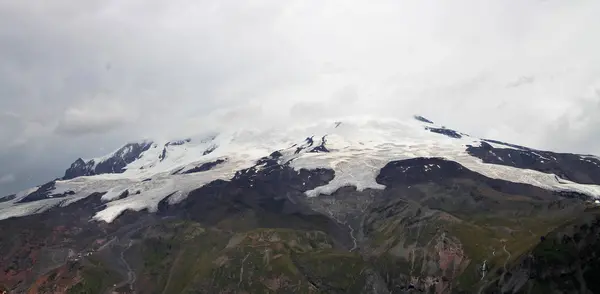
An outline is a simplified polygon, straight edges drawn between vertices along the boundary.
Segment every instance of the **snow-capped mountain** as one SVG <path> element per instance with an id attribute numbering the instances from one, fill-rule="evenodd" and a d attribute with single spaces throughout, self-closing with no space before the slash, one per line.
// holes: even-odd
<path id="1" fill-rule="evenodd" d="M 95 219 L 110 222 L 126 210 L 156 210 L 160 201 L 168 197 L 171 204 L 186 197 L 190 192 L 216 180 L 231 180 L 239 172 L 253 167 L 258 170 L 266 168 L 266 160 L 273 160 L 280 166 L 288 165 L 296 170 L 332 169 L 336 176 L 327 183 L 306 191 L 308 198 L 323 194 L 328 195 L 345 186 L 354 186 L 358 191 L 386 188 L 375 180 L 382 168 L 390 162 L 404 159 L 437 157 L 456 162 L 470 170 L 490 178 L 533 185 L 544 189 L 569 193 L 576 193 L 590 197 L 600 197 L 600 159 L 590 155 L 562 154 L 536 150 L 492 140 L 479 139 L 438 125 L 420 115 L 408 120 L 355 118 L 335 121 L 326 121 L 306 126 L 285 129 L 253 130 L 239 130 L 207 136 L 171 141 L 146 141 L 130 143 L 105 156 L 88 160 L 78 159 L 66 170 L 64 177 L 35 188 L 23 191 L 0 203 L 0 220 L 42 212 L 54 206 L 67 206 L 94 193 L 105 193 L 102 197 L 107 207 L 96 214 Z M 439 167 L 429 166 L 426 173 Z"/>
<path id="2" fill-rule="evenodd" d="M 420 115 L 406 120 L 354 118 L 317 122 L 310 125 L 285 128 L 235 130 L 171 140 L 148 140 L 132 142 L 102 157 L 76 160 L 60 179 L 0 199 L 0 283 L 0 292 L 17 293 L 155 293 L 194 293 L 245 292 L 336 293 L 517 293 L 525 288 L 554 289 L 573 294 L 573 280 L 595 293 L 595 270 L 586 265 L 600 263 L 596 253 L 600 247 L 600 159 L 596 156 L 548 152 L 488 139 L 482 139 L 436 124 Z M 168 282 L 178 272 L 177 282 Z"/>
<path id="3" fill-rule="evenodd" d="M 149 149 L 153 145 L 152 142 L 140 142 L 138 143 L 129 143 L 112 153 L 104 157 L 91 159 L 86 161 L 80 158 L 75 161 L 66 171 L 63 180 L 67 180 L 82 176 L 90 176 L 109 173 L 123 173 L 127 165 L 138 159 L 141 154 Z"/>

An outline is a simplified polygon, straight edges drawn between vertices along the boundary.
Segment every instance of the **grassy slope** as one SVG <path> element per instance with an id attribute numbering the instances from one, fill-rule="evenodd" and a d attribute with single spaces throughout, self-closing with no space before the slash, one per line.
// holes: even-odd
<path id="1" fill-rule="evenodd" d="M 546 234 L 566 219 L 549 220 L 524 218 L 509 220 L 473 216 L 471 220 L 448 222 L 444 217 L 445 213 L 436 212 L 432 218 L 428 218 L 418 227 L 389 219 L 380 226 L 371 243 L 371 254 L 365 259 L 358 254 L 336 249 L 327 235 L 323 232 L 286 229 L 257 229 L 236 233 L 206 227 L 194 222 L 170 222 L 152 228 L 138 247 L 144 264 L 138 276 L 138 288 L 151 293 L 195 293 L 200 292 L 223 293 L 274 293 L 282 292 L 307 293 L 359 293 L 366 287 L 368 270 L 373 269 L 387 282 L 389 288 L 410 282 L 410 277 L 445 275 L 440 268 L 444 261 L 441 256 L 439 244 L 449 244 L 446 249 L 461 249 L 464 256 L 450 261 L 446 275 L 452 275 L 456 281 L 447 285 L 465 291 L 472 291 L 496 277 L 506 264 L 510 265 L 537 245 L 541 236 Z M 112 274 L 103 271 L 100 264 L 83 270 L 82 281 L 71 289 L 71 293 L 98 293 L 96 289 L 105 289 L 118 281 Z M 488 274 L 483 280 L 479 270 L 485 259 Z M 504 250 L 504 245 L 511 254 L 510 258 Z M 440 241 L 442 233 L 448 241 Z M 507 226 L 515 231 L 506 231 Z"/>
<path id="2" fill-rule="evenodd" d="M 473 292 L 497 279 L 508 268 L 538 245 L 541 237 L 570 221 L 582 212 L 584 207 L 538 212 L 540 204 L 537 200 L 517 195 L 504 195 L 478 186 L 467 192 L 423 185 L 412 189 L 422 189 L 422 194 L 409 195 L 398 201 L 386 202 L 383 208 L 374 209 L 366 216 L 362 229 L 365 234 L 361 248 L 362 255 L 335 248 L 334 243 L 318 226 L 299 219 L 282 220 L 275 215 L 262 215 L 252 212 L 229 218 L 211 227 L 190 221 L 167 221 L 147 229 L 140 243 L 135 247 L 143 264 L 138 265 L 137 288 L 149 293 L 265 293 L 289 292 L 300 293 L 359 293 L 368 286 L 368 272 L 376 272 L 384 281 L 389 289 L 397 290 L 410 284 L 440 292 L 455 289 L 459 291 Z M 469 204 L 476 208 L 479 202 L 462 204 L 466 196 L 474 194 L 489 207 L 498 204 L 498 210 L 487 211 L 469 210 Z M 84 277 L 80 286 L 106 284 L 103 273 L 98 273 L 98 278 Z M 297 229 L 261 228 L 264 224 L 277 224 L 278 222 L 293 223 Z M 504 207 L 519 207 L 518 213 L 512 215 L 502 211 Z M 481 270 L 486 263 L 485 276 Z M 421 200 L 418 195 L 429 195 Z"/>
<path id="3" fill-rule="evenodd" d="M 399 191 L 395 195 L 404 195 L 403 199 L 393 204 L 386 202 L 386 209 L 370 216 L 364 228 L 367 233 L 367 253 L 372 256 L 377 269 L 386 280 L 388 288 L 392 289 L 402 284 L 415 283 L 415 277 L 426 288 L 446 289 L 450 286 L 458 291 L 472 292 L 501 276 L 505 267 L 509 267 L 517 260 L 528 253 L 540 243 L 541 237 L 579 216 L 586 209 L 584 205 L 568 205 L 564 208 L 548 209 L 548 202 L 520 195 L 509 195 L 471 184 L 465 187 L 458 184 L 452 189 L 426 184 L 412 187 L 417 192 Z M 489 209 L 479 211 L 480 206 Z M 471 198 L 465 195 L 477 196 Z M 485 262 L 485 276 L 483 270 Z"/>
<path id="4" fill-rule="evenodd" d="M 366 268 L 366 264 L 359 255 L 333 249 L 332 242 L 324 232 L 286 229 L 259 229 L 238 233 L 228 232 L 213 228 L 205 228 L 194 222 L 170 222 L 151 229 L 139 248 L 144 262 L 142 271 L 138 277 L 139 287 L 153 293 L 195 293 L 199 292 L 224 293 L 243 291 L 250 293 L 271 293 L 291 291 L 295 293 L 345 293 L 349 289 L 357 290 L 364 286 L 365 280 L 360 273 Z"/>

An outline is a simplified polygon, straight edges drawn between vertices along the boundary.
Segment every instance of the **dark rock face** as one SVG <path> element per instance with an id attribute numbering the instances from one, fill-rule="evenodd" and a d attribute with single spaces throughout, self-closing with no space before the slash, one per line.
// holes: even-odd
<path id="1" fill-rule="evenodd" d="M 160 155 L 159 154 L 159 159 L 161 162 L 166 158 L 167 152 L 167 146 L 163 147 L 163 149 Z"/>
<path id="2" fill-rule="evenodd" d="M 459 139 L 457 138 L 462 138 L 462 134 L 461 134 L 458 132 L 451 129 L 443 128 L 436 128 L 426 127 L 425 129 L 430 131 L 431 132 L 444 135 L 449 137 Z"/>
<path id="3" fill-rule="evenodd" d="M 258 166 L 262 166 L 270 168 L 279 165 L 279 161 L 278 161 L 281 156 L 283 156 L 281 152 L 277 151 L 276 151 L 267 156 L 268 157 L 263 157 L 256 162 L 255 168 Z"/>
<path id="4" fill-rule="evenodd" d="M 226 195 L 248 204 L 255 203 L 250 206 L 258 205 L 262 200 L 264 205 L 272 199 L 276 202 L 282 201 L 288 203 L 291 196 L 304 198 L 304 192 L 326 184 L 334 178 L 334 171 L 326 169 L 306 170 L 304 169 L 297 171 L 286 165 L 279 165 L 273 158 L 265 157 L 263 160 L 258 162 L 256 166 L 244 170 L 238 171 L 232 180 L 228 182 L 219 180 L 212 183 L 192 192 L 183 202 L 168 208 L 171 211 L 175 210 L 180 211 L 190 209 L 179 209 L 183 206 L 195 205 L 208 207 L 199 207 L 203 210 L 211 210 L 206 208 L 215 205 L 210 203 L 213 200 L 219 202 Z M 212 194 L 218 199 L 207 198 L 199 195 L 209 195 Z M 300 209 L 291 205 L 289 208 L 293 210 Z M 224 191 L 216 191 L 217 186 Z M 264 166 L 259 170 L 256 168 L 260 165 Z M 209 189 L 213 192 L 206 193 Z M 274 207 L 271 203 L 268 207 Z M 214 193 L 222 195 L 218 196 Z"/>
<path id="5" fill-rule="evenodd" d="M 10 194 L 12 195 L 5 196 L 1 198 L 0 199 L 0 203 L 9 201 L 13 200 L 16 196 L 15 194 Z"/>
<path id="6" fill-rule="evenodd" d="M 79 158 L 67 169 L 63 178 L 64 179 L 70 179 L 75 178 L 81 176 L 87 176 L 95 174 L 93 168 L 95 164 L 94 160 L 89 160 L 91 161 L 85 162 L 83 159 Z"/>
<path id="7" fill-rule="evenodd" d="M 313 146 L 314 142 L 314 141 L 313 137 L 309 137 L 305 139 L 304 144 L 296 148 L 295 154 L 298 154 L 303 150 Z"/>
<path id="8" fill-rule="evenodd" d="M 19 201 L 19 203 L 23 203 L 36 201 L 46 199 L 50 197 L 51 196 L 51 192 L 55 189 L 55 181 L 51 181 L 41 186 L 35 191 L 29 194 L 25 197 Z"/>
<path id="9" fill-rule="evenodd" d="M 203 155 L 207 155 L 211 153 L 215 150 L 216 150 L 217 146 L 215 145 L 213 145 L 211 146 L 203 152 Z"/>
<path id="10" fill-rule="evenodd" d="M 314 142 L 313 137 L 307 137 L 309 138 L 305 138 L 307 139 L 305 140 L 308 145 L 308 146 L 312 146 Z"/>
<path id="11" fill-rule="evenodd" d="M 117 198 L 117 200 L 123 199 L 128 197 L 129 195 L 129 190 L 126 190 L 122 192 Z"/>
<path id="12" fill-rule="evenodd" d="M 146 143 L 136 143 L 128 144 L 123 147 L 116 152 L 114 156 L 108 159 L 103 162 L 97 164 L 95 171 L 94 170 L 95 174 L 116 173 L 123 173 L 126 165 L 136 160 L 140 155 L 151 147 L 153 143 L 150 142 Z"/>
<path id="13" fill-rule="evenodd" d="M 191 142 L 191 139 L 187 138 L 189 139 L 170 141 L 165 144 L 161 153 L 159 156 L 159 160 L 162 162 L 167 156 L 167 148 L 170 146 L 180 146 L 185 144 Z"/>
<path id="14" fill-rule="evenodd" d="M 167 196 L 159 205 L 158 214 L 162 217 L 174 217 L 194 220 L 205 223 L 215 224 L 227 219 L 237 217 L 249 210 L 261 214 L 259 226 L 269 228 L 277 227 L 290 228 L 313 229 L 317 226 L 322 230 L 331 230 L 332 234 L 345 237 L 345 233 L 341 233 L 335 222 L 323 216 L 304 205 L 302 200 L 306 197 L 303 192 L 325 184 L 332 180 L 335 172 L 326 169 L 304 170 L 297 171 L 288 166 L 274 165 L 268 165 L 259 171 L 254 167 L 240 171 L 236 175 L 231 181 L 218 180 L 191 192 L 187 198 L 177 204 L 169 205 Z M 277 217 L 282 219 L 276 221 Z"/>
<path id="15" fill-rule="evenodd" d="M 222 163 L 226 162 L 226 159 L 218 159 L 218 160 L 211 162 L 204 163 L 201 165 L 188 170 L 182 173 L 183 174 L 187 174 L 200 172 L 207 171 Z"/>
<path id="16" fill-rule="evenodd" d="M 577 199 L 582 201 L 586 201 L 591 200 L 589 196 L 581 193 L 569 191 L 554 191 L 553 194 L 562 197 L 560 198 L 571 199 Z"/>
<path id="17" fill-rule="evenodd" d="M 188 139 L 180 140 L 171 141 L 165 144 L 168 146 L 174 146 L 185 145 L 183 144 L 191 142 L 191 138 L 186 138 Z"/>
<path id="18" fill-rule="evenodd" d="M 393 161 L 385 165 L 376 178 L 377 182 L 391 189 L 397 186 L 404 187 L 427 183 L 446 184 L 450 183 L 455 179 L 468 179 L 475 182 L 484 184 L 489 187 L 499 192 L 511 194 L 525 194 L 537 199 L 558 199 L 564 195 L 558 192 L 551 192 L 535 186 L 489 178 L 465 168 L 461 165 L 453 161 L 446 160 L 442 158 L 415 158 L 401 161 Z M 577 198 L 584 197 L 587 201 L 590 196 L 574 193 L 578 195 L 569 194 L 570 198 Z"/>
<path id="19" fill-rule="evenodd" d="M 185 167 L 181 167 L 177 169 L 171 173 L 171 175 L 175 175 L 180 173 L 184 168 L 185 170 Z"/>
<path id="20" fill-rule="evenodd" d="M 326 136 L 323 136 L 319 145 L 313 148 L 310 152 L 313 153 L 319 153 L 324 152 L 326 153 L 330 151 L 325 147 L 326 142 Z"/>
<path id="21" fill-rule="evenodd" d="M 67 180 L 82 176 L 87 176 L 111 173 L 122 173 L 126 170 L 124 168 L 130 163 L 136 160 L 141 154 L 149 149 L 154 144 L 151 142 L 145 142 L 141 143 L 131 143 L 127 144 L 115 152 L 113 156 L 101 162 L 97 163 L 92 160 L 86 162 L 80 158 L 73 163 L 70 168 L 66 170 L 64 177 L 62 179 Z"/>
<path id="22" fill-rule="evenodd" d="M 505 145 L 506 146 L 515 148 L 524 150 L 528 150 L 535 151 L 535 150 L 530 148 L 518 145 L 508 143 L 496 140 L 488 139 L 483 140 L 485 141 L 501 145 Z"/>
<path id="23" fill-rule="evenodd" d="M 383 167 L 376 179 L 378 183 L 391 187 L 398 185 L 408 186 L 426 182 L 442 181 L 446 179 L 469 176 L 473 176 L 474 173 L 466 169 L 456 162 L 450 161 L 440 158 L 416 158 L 406 160 L 390 162 Z"/>
<path id="24" fill-rule="evenodd" d="M 571 181 L 583 184 L 600 184 L 600 160 L 593 157 L 583 157 L 579 155 L 535 150 L 527 148 L 518 149 L 506 148 L 495 148 L 486 142 L 482 142 L 480 146 L 468 146 L 467 151 L 470 155 L 478 158 L 487 163 L 517 167 L 517 168 L 537 170 L 541 172 L 554 174 L 561 178 Z"/>
<path id="25" fill-rule="evenodd" d="M 433 121 L 430 120 L 424 117 L 419 115 L 415 115 L 414 118 L 419 121 L 431 124 L 433 124 Z"/>

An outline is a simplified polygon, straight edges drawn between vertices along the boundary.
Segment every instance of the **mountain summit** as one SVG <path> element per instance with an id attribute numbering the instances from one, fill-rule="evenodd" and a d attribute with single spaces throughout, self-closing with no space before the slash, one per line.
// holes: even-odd
<path id="1" fill-rule="evenodd" d="M 448 293 L 457 291 L 498 293 L 557 287 L 596 290 L 587 277 L 597 270 L 583 265 L 597 256 L 571 256 L 597 247 L 598 222 L 596 202 L 600 195 L 600 158 L 593 156 L 542 151 L 494 140 L 477 138 L 437 124 L 421 115 L 409 120 L 354 118 L 281 129 L 224 131 L 218 134 L 166 141 L 152 140 L 130 143 L 103 157 L 74 161 L 62 178 L 0 199 L 0 229 L 12 238 L 0 240 L 2 274 L 0 288 L 18 292 L 47 289 L 52 292 L 94 291 L 186 293 L 215 293 L 224 291 L 322 293 Z M 550 245 L 565 250 L 547 256 Z"/>

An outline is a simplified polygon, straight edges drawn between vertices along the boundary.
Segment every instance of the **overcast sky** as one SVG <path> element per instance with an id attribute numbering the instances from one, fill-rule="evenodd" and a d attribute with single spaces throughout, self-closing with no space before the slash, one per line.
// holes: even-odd
<path id="1" fill-rule="evenodd" d="M 395 116 L 421 114 L 437 122 L 480 137 L 489 137 L 543 149 L 600 154 L 600 0 L 422 0 L 338 1 L 306 0 L 290 1 L 106 0 L 0 1 L 0 194 L 12 193 L 62 175 L 65 168 L 77 158 L 103 155 L 128 141 L 157 136 L 175 137 L 214 126 L 288 122 L 343 115 L 364 114 Z"/>

